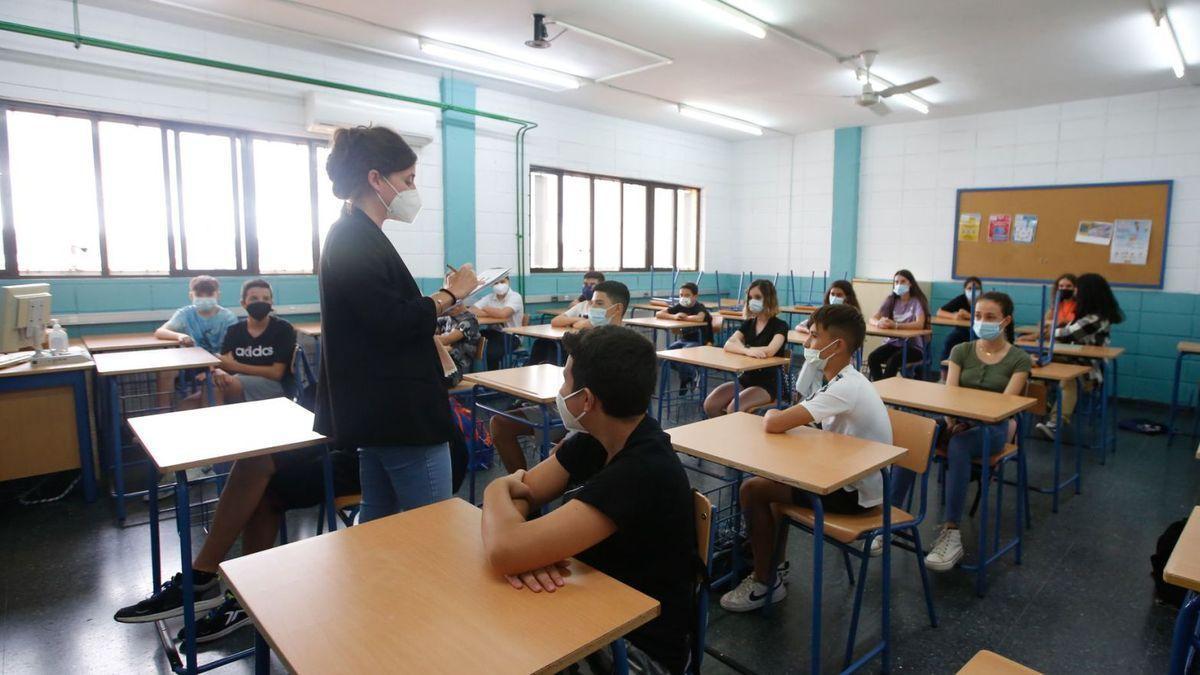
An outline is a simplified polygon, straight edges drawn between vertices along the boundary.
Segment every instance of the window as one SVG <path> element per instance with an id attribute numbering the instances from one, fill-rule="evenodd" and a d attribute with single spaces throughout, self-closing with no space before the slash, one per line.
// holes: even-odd
<path id="1" fill-rule="evenodd" d="M 89 112 L 0 100 L 0 142 L 8 151 L 0 155 L 0 170 L 9 180 L 0 182 L 0 276 L 92 275 L 193 275 L 199 273 L 312 273 L 326 234 L 342 209 L 323 168 L 329 151 L 322 142 L 161 120 Z"/>
<path id="2" fill-rule="evenodd" d="M 698 270 L 700 191 L 695 188 L 536 167 L 531 170 L 531 258 L 533 271 L 627 270 L 666 269 Z"/>

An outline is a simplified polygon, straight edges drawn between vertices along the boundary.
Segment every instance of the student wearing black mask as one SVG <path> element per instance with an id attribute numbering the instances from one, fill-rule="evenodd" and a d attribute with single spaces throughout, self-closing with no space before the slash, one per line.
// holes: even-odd
<path id="1" fill-rule="evenodd" d="M 222 402 L 251 401 L 286 396 L 292 387 L 291 365 L 296 343 L 295 330 L 289 322 L 272 315 L 273 292 L 269 283 L 262 279 L 254 279 L 243 283 L 241 304 L 246 309 L 247 317 L 227 330 L 220 352 L 221 366 L 212 372 L 218 400 Z"/>

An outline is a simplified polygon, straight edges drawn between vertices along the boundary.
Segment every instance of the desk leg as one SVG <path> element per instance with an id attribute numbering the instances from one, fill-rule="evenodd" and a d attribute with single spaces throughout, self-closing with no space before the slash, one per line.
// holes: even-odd
<path id="1" fill-rule="evenodd" d="M 907 367 L 907 353 L 909 345 L 909 339 L 905 338 L 902 345 L 902 365 L 900 371 L 900 377 L 906 377 Z"/>
<path id="2" fill-rule="evenodd" d="M 324 447 L 322 465 L 325 499 L 325 510 L 327 521 L 328 532 L 332 533 L 336 531 L 337 523 L 337 516 L 334 504 L 335 496 L 333 482 L 333 472 L 330 446 L 327 443 Z"/>
<path id="3" fill-rule="evenodd" d="M 161 584 L 161 560 L 159 522 L 158 487 L 159 473 L 154 461 L 148 462 L 147 486 L 149 513 L 149 526 L 152 569 L 152 592 L 157 592 Z"/>
<path id="4" fill-rule="evenodd" d="M 123 465 L 123 450 L 121 437 L 122 425 L 122 417 L 117 376 L 111 376 L 105 379 L 109 403 L 109 429 L 111 454 L 113 461 L 113 475 L 117 517 L 119 523 L 124 523 L 126 516 Z"/>
<path id="5" fill-rule="evenodd" d="M 1170 675 L 1182 675 L 1188 671 L 1193 651 L 1193 638 L 1196 628 L 1197 611 L 1200 607 L 1200 595 L 1189 590 L 1176 619 L 1173 634 L 1169 671 Z"/>
<path id="6" fill-rule="evenodd" d="M 205 379 L 204 384 L 206 401 L 209 407 L 215 406 L 215 392 L 213 386 L 211 372 Z"/>
<path id="7" fill-rule="evenodd" d="M 468 460 L 467 469 L 469 476 L 469 499 L 472 505 L 476 505 L 476 473 L 474 468 L 474 446 L 473 441 L 468 441 Z M 476 385 L 472 389 L 471 416 L 471 427 L 469 435 L 473 438 L 478 427 L 477 422 L 478 401 L 479 395 L 482 390 L 482 386 Z M 507 340 L 506 342 L 506 359 L 507 357 Z"/>
<path id="8" fill-rule="evenodd" d="M 562 343 L 561 339 L 555 341 L 557 356 L 557 365 L 562 366 L 564 365 L 564 361 L 562 351 Z"/>
<path id="9" fill-rule="evenodd" d="M 269 675 L 270 671 L 270 648 L 260 632 L 256 630 L 254 644 L 254 667 L 255 675 Z"/>
<path id="10" fill-rule="evenodd" d="M 659 384 L 659 390 L 658 411 L 657 420 L 663 420 L 664 400 L 668 394 L 669 384 L 669 362 L 665 360 L 661 362 Z"/>
<path id="11" fill-rule="evenodd" d="M 1063 415 L 1061 402 L 1062 398 L 1061 391 L 1062 388 L 1060 383 L 1060 392 L 1059 399 L 1060 403 L 1056 408 L 1056 424 L 1054 438 L 1054 462 L 1052 496 L 1052 513 L 1058 513 L 1060 484 L 1062 449 L 1062 435 L 1064 432 L 1062 415 Z"/>
<path id="12" fill-rule="evenodd" d="M 784 370 L 782 366 L 777 368 L 776 395 L 775 399 L 776 403 L 776 408 L 782 409 L 787 407 L 783 400 L 783 390 Z"/>
<path id="13" fill-rule="evenodd" d="M 892 529 L 891 524 L 891 495 L 890 468 L 883 468 L 881 472 L 884 487 L 883 494 L 883 512 L 882 590 L 881 633 L 883 648 L 881 656 L 883 673 L 889 672 L 890 660 L 890 610 Z M 867 579 L 860 577 L 859 583 L 865 584 Z"/>
<path id="14" fill-rule="evenodd" d="M 815 675 L 820 673 L 821 650 L 823 561 L 824 514 L 823 505 L 818 495 L 810 494 L 809 498 L 814 517 L 813 532 L 812 608 L 810 653 L 811 657 L 810 671 Z M 884 560 L 885 581 L 889 558 Z M 858 583 L 866 583 L 866 579 L 861 579 Z M 885 554 L 890 545 L 885 544 Z M 887 490 L 885 481 L 885 501 Z M 884 614 L 886 626 L 886 608 Z"/>
<path id="15" fill-rule="evenodd" d="M 734 385 L 734 393 L 732 401 L 734 408 L 734 412 L 740 411 L 740 373 L 734 373 L 733 381 Z"/>
<path id="16" fill-rule="evenodd" d="M 1081 443 L 1081 438 L 1080 425 L 1077 421 L 1073 426 L 1073 440 L 1075 448 L 1075 471 L 1076 475 L 1075 484 L 1075 495 L 1081 494 L 1082 462 L 1083 447 Z M 1061 394 L 1060 399 L 1058 418 L 1059 429 L 1062 429 L 1061 412 Z M 1076 378 L 1076 383 L 1077 391 L 1082 391 L 1082 378 Z"/>
<path id="17" fill-rule="evenodd" d="M 94 457 L 91 438 L 88 400 L 86 382 L 86 371 L 76 371 L 72 376 L 76 418 L 77 436 L 77 442 L 81 465 L 81 481 L 85 502 L 94 503 L 97 497 L 97 484 L 93 461 Z"/>
<path id="18" fill-rule="evenodd" d="M 1111 432 L 1112 452 L 1115 453 L 1116 449 L 1119 425 L 1119 410 L 1118 406 L 1119 398 L 1119 382 L 1118 363 L 1117 359 L 1111 359 L 1111 376 L 1112 380 L 1111 393 L 1112 398 L 1111 401 L 1112 412 L 1111 417 Z"/>
<path id="19" fill-rule="evenodd" d="M 1168 446 L 1172 442 L 1175 435 L 1175 426 L 1178 404 L 1178 396 L 1181 379 L 1181 375 L 1183 360 L 1183 352 L 1179 352 L 1175 360 L 1174 375 L 1169 416 L 1167 424 L 1168 430 Z"/>
<path id="20" fill-rule="evenodd" d="M 989 557 L 987 546 L 988 514 L 990 486 L 990 458 L 991 452 L 990 433 L 983 432 L 980 486 L 981 491 L 980 508 L 980 516 L 978 530 L 978 567 L 976 571 L 976 590 L 977 596 L 983 598 L 985 591 L 985 578 Z"/>
<path id="21" fill-rule="evenodd" d="M 540 460 L 544 461 L 548 458 L 551 445 L 549 433 L 551 425 L 550 418 L 550 412 L 548 406 L 544 404 L 540 404 L 541 415 L 542 439 L 540 453 Z"/>
<path id="22" fill-rule="evenodd" d="M 193 675 L 197 672 L 197 659 L 195 637 L 195 598 L 192 563 L 190 521 L 190 502 L 186 471 L 176 471 L 176 521 L 180 544 L 180 556 L 183 585 L 183 598 L 184 640 L 181 645 L 186 661 L 186 674 Z"/>

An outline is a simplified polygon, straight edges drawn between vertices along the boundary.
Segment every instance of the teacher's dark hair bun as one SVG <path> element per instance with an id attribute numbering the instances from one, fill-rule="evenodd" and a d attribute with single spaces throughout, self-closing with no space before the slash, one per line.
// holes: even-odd
<path id="1" fill-rule="evenodd" d="M 326 171 L 332 183 L 334 195 L 340 199 L 350 199 L 367 186 L 367 174 L 374 169 L 385 175 L 408 169 L 414 165 L 417 158 L 416 154 L 400 135 L 388 128 L 375 126 L 357 126 L 337 129 L 334 133 L 331 150 L 326 163 Z"/>

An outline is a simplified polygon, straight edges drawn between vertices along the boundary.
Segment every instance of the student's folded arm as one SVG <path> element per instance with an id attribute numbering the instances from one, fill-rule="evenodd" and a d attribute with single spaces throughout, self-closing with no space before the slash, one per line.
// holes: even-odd
<path id="1" fill-rule="evenodd" d="M 154 331 L 154 336 L 159 339 L 166 340 L 179 340 L 182 333 L 169 329 L 167 324 L 165 323 Z"/>
<path id="2" fill-rule="evenodd" d="M 1003 393 L 1010 395 L 1024 395 L 1029 376 L 1029 371 L 1020 371 L 1013 373 Z"/>
<path id="3" fill-rule="evenodd" d="M 937 310 L 936 316 L 940 318 L 956 318 L 958 312 L 946 310 L 944 307 Z"/>
<path id="4" fill-rule="evenodd" d="M 744 354 L 746 350 L 744 343 L 744 339 L 740 330 L 733 333 L 723 346 L 725 351 L 737 354 Z"/>
<path id="5" fill-rule="evenodd" d="M 946 380 L 946 386 L 955 387 L 960 386 L 961 366 L 957 363 L 951 360 L 948 365 Z"/>
<path id="6" fill-rule="evenodd" d="M 655 318 L 666 320 L 669 320 L 674 318 L 673 314 L 669 310 L 665 308 L 655 313 Z"/>
<path id="7" fill-rule="evenodd" d="M 783 347 L 787 339 L 786 335 L 777 334 L 772 338 L 770 344 L 764 349 L 769 356 L 778 356 L 780 351 Z"/>
<path id="8" fill-rule="evenodd" d="M 768 433 L 783 433 L 790 429 L 811 424 L 814 416 L 801 404 L 789 407 L 785 410 L 769 410 L 764 419 L 764 430 Z"/>
<path id="9" fill-rule="evenodd" d="M 232 374 L 241 374 L 262 377 L 276 381 L 281 381 L 288 370 L 285 363 L 275 363 L 268 366 L 258 366 L 240 363 L 234 360 L 222 363 L 221 367 L 228 372 Z"/>
<path id="10" fill-rule="evenodd" d="M 614 522 L 595 507 L 576 499 L 539 518 L 518 523 L 489 538 L 485 530 L 485 546 L 490 564 L 501 574 L 514 575 L 548 566 L 585 551 L 613 534 L 618 529 Z"/>

